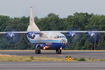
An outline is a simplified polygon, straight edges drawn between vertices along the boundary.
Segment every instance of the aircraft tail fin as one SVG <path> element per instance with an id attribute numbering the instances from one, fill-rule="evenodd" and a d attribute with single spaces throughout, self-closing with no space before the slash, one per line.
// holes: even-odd
<path id="1" fill-rule="evenodd" d="M 29 25 L 27 31 L 40 31 L 36 24 L 35 25 L 33 14 L 33 10 L 31 5 L 30 10 L 30 20 Z"/>

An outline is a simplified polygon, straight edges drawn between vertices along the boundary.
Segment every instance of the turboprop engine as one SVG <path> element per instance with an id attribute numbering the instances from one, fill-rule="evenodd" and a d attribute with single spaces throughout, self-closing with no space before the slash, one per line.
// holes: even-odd
<path id="1" fill-rule="evenodd" d="M 94 37 L 95 35 L 95 33 L 89 32 L 88 32 L 85 34 L 89 37 Z"/>
<path id="2" fill-rule="evenodd" d="M 73 38 L 75 37 L 75 33 L 71 32 L 67 32 L 67 36 Z"/>
<path id="3" fill-rule="evenodd" d="M 14 34 L 10 32 L 8 32 L 7 34 L 6 32 L 6 37 L 10 39 L 12 39 L 14 36 Z"/>
<path id="4" fill-rule="evenodd" d="M 34 39 L 35 35 L 33 32 L 28 32 L 28 34 L 27 34 L 29 38 Z"/>

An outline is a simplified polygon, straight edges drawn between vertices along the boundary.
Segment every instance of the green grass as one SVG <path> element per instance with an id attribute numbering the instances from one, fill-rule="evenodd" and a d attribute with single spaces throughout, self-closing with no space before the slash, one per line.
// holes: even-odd
<path id="1" fill-rule="evenodd" d="M 29 58 L 32 60 L 34 60 L 34 57 L 32 56 Z"/>
<path id="2" fill-rule="evenodd" d="M 31 60 L 25 60 L 25 62 L 31 62 Z"/>
<path id="3" fill-rule="evenodd" d="M 86 59 L 82 57 L 83 58 L 78 59 L 78 61 L 86 61 Z"/>
<path id="4" fill-rule="evenodd" d="M 7 61 L 11 62 L 12 61 L 67 61 L 63 58 L 59 58 L 55 57 L 54 58 L 50 57 L 46 57 L 40 56 L 42 57 L 37 57 L 29 56 L 31 57 L 27 56 L 17 56 L 5 55 L 0 55 L 0 61 Z"/>
<path id="5" fill-rule="evenodd" d="M 79 59 L 77 58 L 73 58 L 74 61 L 77 61 Z"/>
<path id="6" fill-rule="evenodd" d="M 101 59 L 98 61 L 105 61 L 105 59 Z"/>
<path id="7" fill-rule="evenodd" d="M 13 55 L 15 56 L 8 55 L 4 55 L 0 54 L 0 61 L 8 62 L 17 61 L 17 62 L 20 61 L 25 62 L 38 61 L 69 61 L 64 59 L 66 58 L 54 57 L 46 57 L 42 56 L 38 57 L 30 56 L 31 57 L 27 56 L 17 56 Z M 81 58 L 72 58 L 72 61 L 105 61 L 105 59 L 90 59 L 92 58 L 87 59 L 83 57 Z"/>

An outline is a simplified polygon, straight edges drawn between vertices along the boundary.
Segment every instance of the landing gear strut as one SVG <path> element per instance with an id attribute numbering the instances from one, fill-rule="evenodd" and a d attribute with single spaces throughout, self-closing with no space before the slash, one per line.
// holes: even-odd
<path id="1" fill-rule="evenodd" d="M 57 54 L 61 54 L 62 50 L 61 49 L 57 49 L 56 52 Z"/>
<path id="2" fill-rule="evenodd" d="M 40 45 L 38 45 L 35 51 L 36 54 L 41 54 Z"/>

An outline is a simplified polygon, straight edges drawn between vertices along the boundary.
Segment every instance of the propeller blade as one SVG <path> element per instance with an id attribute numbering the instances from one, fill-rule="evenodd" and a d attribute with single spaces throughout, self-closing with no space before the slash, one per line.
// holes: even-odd
<path id="1" fill-rule="evenodd" d="M 8 32 L 7 33 L 3 35 L 3 39 L 6 44 L 11 45 L 16 45 L 20 42 L 22 38 L 21 34 L 13 34 L 12 31 L 18 31 L 20 30 L 15 27 L 7 27 L 4 31 L 4 32 Z"/>
<path id="2" fill-rule="evenodd" d="M 82 34 L 78 33 L 73 33 L 70 35 L 75 34 L 74 37 L 68 37 L 67 35 L 68 41 L 71 45 L 72 44 L 76 44 L 80 42 L 82 37 Z M 79 31 L 79 28 L 76 26 L 72 26 L 67 29 L 68 30 L 72 32 L 73 31 Z"/>
<path id="3" fill-rule="evenodd" d="M 89 27 L 85 30 L 89 32 L 88 33 L 84 35 L 84 37 L 87 42 L 91 44 L 98 43 L 101 38 L 101 34 L 99 33 L 92 33 L 88 31 L 98 31 L 99 30 L 98 27 L 94 26 L 90 26 L 92 27 Z"/>

